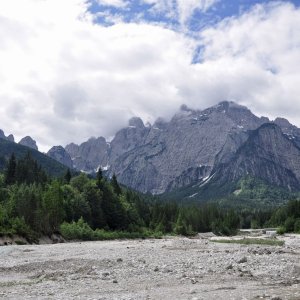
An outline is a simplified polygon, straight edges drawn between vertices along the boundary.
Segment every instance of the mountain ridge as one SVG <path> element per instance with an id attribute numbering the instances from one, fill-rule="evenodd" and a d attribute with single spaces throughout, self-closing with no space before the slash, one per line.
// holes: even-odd
<path id="1" fill-rule="evenodd" d="M 145 125 L 141 119 L 136 117 L 129 120 L 128 126 L 118 131 L 110 144 L 102 137 L 85 142 L 80 145 L 68 144 L 65 149 L 70 155 L 77 169 L 91 173 L 96 172 L 99 167 L 105 170 L 108 176 L 116 174 L 120 182 L 142 192 L 150 192 L 154 194 L 169 192 L 196 182 L 200 182 L 212 175 L 213 168 L 217 162 L 226 158 L 229 162 L 241 145 L 247 140 L 249 131 L 259 128 L 262 124 L 269 123 L 278 125 L 287 138 L 300 146 L 300 130 L 283 118 L 278 118 L 272 121 L 265 117 L 257 117 L 246 107 L 230 101 L 224 101 L 203 110 L 195 110 L 183 105 L 169 122 L 159 118 L 154 123 Z M 94 143 L 101 138 L 101 143 Z"/>
<path id="2" fill-rule="evenodd" d="M 231 101 L 223 101 L 213 106 L 202 110 L 192 109 L 183 104 L 180 109 L 169 121 L 159 118 L 152 124 L 145 124 L 141 118 L 135 117 L 130 119 L 127 126 L 118 131 L 109 143 L 104 137 L 92 138 L 79 145 L 72 143 L 65 147 L 55 146 L 48 151 L 47 155 L 68 167 L 87 173 L 94 174 L 101 168 L 106 176 L 110 177 L 115 173 L 119 182 L 142 193 L 163 194 L 186 188 L 192 185 L 193 194 L 202 195 L 202 190 L 206 190 L 210 187 L 219 190 L 221 195 L 225 191 L 230 192 L 241 178 L 249 175 L 258 178 L 271 185 L 279 186 L 290 191 L 300 190 L 300 164 L 298 163 L 300 151 L 300 129 L 293 125 L 287 120 L 283 118 L 277 118 L 272 122 L 266 117 L 259 117 L 253 114 L 250 109 Z M 29 138 L 30 143 L 36 142 Z M 200 188 L 196 193 L 195 187 Z M 8 139 L 3 133 L 4 139 Z"/>

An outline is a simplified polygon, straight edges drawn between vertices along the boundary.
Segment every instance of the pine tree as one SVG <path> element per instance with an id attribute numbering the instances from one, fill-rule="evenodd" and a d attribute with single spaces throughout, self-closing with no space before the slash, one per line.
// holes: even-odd
<path id="1" fill-rule="evenodd" d="M 13 152 L 8 162 L 7 168 L 5 172 L 5 184 L 8 185 L 14 184 L 16 180 L 16 165 L 17 167 L 16 159 L 14 154 Z"/>
<path id="2" fill-rule="evenodd" d="M 115 193 L 118 195 L 122 194 L 122 191 L 120 187 L 115 174 L 113 174 L 111 181 L 112 186 Z"/>
<path id="3" fill-rule="evenodd" d="M 72 177 L 71 173 L 69 167 L 64 177 L 64 181 L 68 184 L 69 184 Z"/>
<path id="4" fill-rule="evenodd" d="M 103 173 L 101 167 L 98 168 L 100 169 L 98 169 L 96 177 L 97 181 L 97 186 L 100 186 L 101 182 L 101 181 L 103 178 Z"/>

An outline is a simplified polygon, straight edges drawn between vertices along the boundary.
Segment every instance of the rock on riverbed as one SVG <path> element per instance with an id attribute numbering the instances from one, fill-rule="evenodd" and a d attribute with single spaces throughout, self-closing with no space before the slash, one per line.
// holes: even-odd
<path id="1" fill-rule="evenodd" d="M 112 241 L 71 243 L 48 245 L 32 245 L 0 247 L 0 299 L 122 299 L 127 300 L 132 299 L 199 299 L 300 299 L 300 235 L 290 235 L 281 238 L 285 240 L 285 246 L 263 246 L 213 243 L 206 235 L 200 235 L 196 238 L 192 239 L 173 237 L 157 240 Z"/>

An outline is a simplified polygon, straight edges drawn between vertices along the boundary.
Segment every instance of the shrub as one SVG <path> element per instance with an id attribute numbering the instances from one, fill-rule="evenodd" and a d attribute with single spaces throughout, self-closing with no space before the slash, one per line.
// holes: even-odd
<path id="1" fill-rule="evenodd" d="M 286 232 L 293 232 L 294 230 L 295 219 L 292 217 L 288 217 L 285 222 L 284 225 L 285 229 L 286 227 Z"/>
<path id="2" fill-rule="evenodd" d="M 277 234 L 282 235 L 285 233 L 286 233 L 286 228 L 283 226 L 279 226 L 281 227 L 277 228 Z"/>
<path id="3" fill-rule="evenodd" d="M 300 233 L 300 218 L 296 219 L 296 220 L 294 224 L 294 232 L 296 233 Z"/>
<path id="4" fill-rule="evenodd" d="M 65 239 L 72 240 L 78 240 L 76 239 L 83 240 L 93 240 L 95 236 L 94 232 L 89 225 L 85 222 L 84 221 L 82 217 L 76 222 L 68 223 L 64 222 L 60 227 L 60 231 L 62 235 Z"/>

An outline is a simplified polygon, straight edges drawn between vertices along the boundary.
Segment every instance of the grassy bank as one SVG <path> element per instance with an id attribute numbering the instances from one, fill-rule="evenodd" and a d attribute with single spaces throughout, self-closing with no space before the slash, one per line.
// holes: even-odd
<path id="1" fill-rule="evenodd" d="M 244 239 L 235 240 L 225 239 L 217 239 L 209 240 L 212 242 L 221 243 L 238 244 L 249 245 L 253 244 L 258 245 L 263 245 L 278 246 L 282 246 L 284 245 L 284 241 L 282 241 L 274 239 L 258 239 L 246 238 Z"/>

